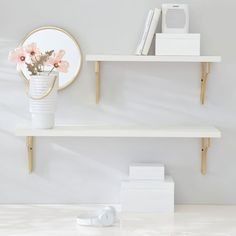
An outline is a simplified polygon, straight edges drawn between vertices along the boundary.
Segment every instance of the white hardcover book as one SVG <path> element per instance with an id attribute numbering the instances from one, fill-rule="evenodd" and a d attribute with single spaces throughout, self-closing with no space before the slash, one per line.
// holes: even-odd
<path id="1" fill-rule="evenodd" d="M 146 40 L 149 30 L 152 20 L 154 13 L 154 11 L 152 10 L 150 10 L 147 17 L 145 24 L 144 31 L 140 42 L 136 50 L 136 53 L 134 54 L 138 55 L 142 55 L 142 50 L 143 52 L 144 45 L 146 41 Z"/>
<path id="2" fill-rule="evenodd" d="M 155 8 L 154 13 L 152 19 L 151 25 L 150 26 L 149 31 L 147 35 L 145 43 L 143 48 L 142 55 L 148 55 L 149 49 L 150 51 L 151 44 L 155 34 L 157 26 L 158 26 L 159 19 L 161 14 L 161 10 L 157 8 Z"/>

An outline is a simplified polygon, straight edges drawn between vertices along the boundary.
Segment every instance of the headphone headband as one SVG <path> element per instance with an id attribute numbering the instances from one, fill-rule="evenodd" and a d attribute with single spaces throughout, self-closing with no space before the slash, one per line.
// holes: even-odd
<path id="1" fill-rule="evenodd" d="M 81 215 L 77 217 L 77 223 L 82 226 L 110 226 L 114 224 L 115 222 L 116 216 L 116 212 L 114 207 L 108 206 L 110 207 L 106 207 L 99 211 L 95 216 L 93 215 Z"/>
<path id="2" fill-rule="evenodd" d="M 77 217 L 77 223 L 82 226 L 100 226 L 98 217 L 90 218 Z"/>

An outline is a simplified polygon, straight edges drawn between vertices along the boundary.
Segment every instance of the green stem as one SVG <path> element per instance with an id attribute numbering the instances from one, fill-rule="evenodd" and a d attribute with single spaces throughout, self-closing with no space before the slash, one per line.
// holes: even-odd
<path id="1" fill-rule="evenodd" d="M 56 67 L 54 67 L 49 71 L 48 75 L 50 75 L 50 74 L 54 69 Z"/>

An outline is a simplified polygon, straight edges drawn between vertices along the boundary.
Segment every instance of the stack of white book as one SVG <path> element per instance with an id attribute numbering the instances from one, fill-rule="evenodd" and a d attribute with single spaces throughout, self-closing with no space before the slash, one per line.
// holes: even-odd
<path id="1" fill-rule="evenodd" d="M 148 55 L 148 53 L 150 49 L 152 41 L 154 37 L 159 20 L 161 13 L 161 9 L 157 8 L 154 10 L 150 10 L 149 12 L 146 20 L 144 29 L 143 34 L 136 50 L 136 55 Z"/>
<path id="2" fill-rule="evenodd" d="M 155 163 L 138 163 L 130 166 L 129 169 L 129 180 L 122 182 L 121 191 L 121 206 L 123 212 L 138 213 L 159 213 L 168 214 L 174 212 L 174 183 L 173 179 L 169 176 L 165 176 L 164 165 Z"/>

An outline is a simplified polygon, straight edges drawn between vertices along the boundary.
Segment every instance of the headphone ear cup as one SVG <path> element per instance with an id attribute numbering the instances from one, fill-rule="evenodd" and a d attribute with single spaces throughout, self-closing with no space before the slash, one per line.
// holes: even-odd
<path id="1" fill-rule="evenodd" d="M 112 213 L 114 217 L 114 221 L 118 220 L 117 219 L 116 209 L 112 206 L 108 206 L 109 209 Z"/>
<path id="2" fill-rule="evenodd" d="M 114 208 L 112 207 L 105 207 L 98 216 L 99 222 L 102 226 L 110 226 L 114 224 L 115 223 L 116 213 Z"/>
<path id="3" fill-rule="evenodd" d="M 94 215 L 86 215 L 88 214 L 78 216 L 77 218 L 77 222 L 79 225 L 86 226 L 110 226 L 114 224 L 116 220 L 116 211 L 114 207 L 112 207 L 108 206 L 110 207 L 106 207 L 101 210 L 96 214 Z"/>

